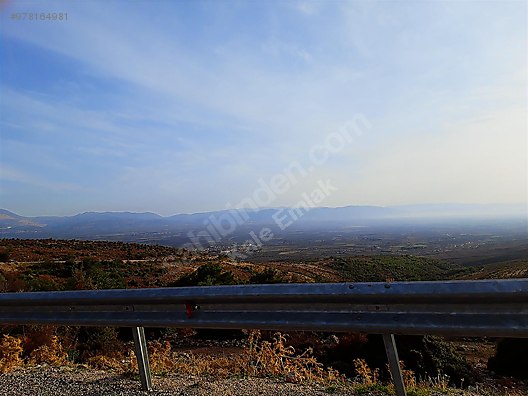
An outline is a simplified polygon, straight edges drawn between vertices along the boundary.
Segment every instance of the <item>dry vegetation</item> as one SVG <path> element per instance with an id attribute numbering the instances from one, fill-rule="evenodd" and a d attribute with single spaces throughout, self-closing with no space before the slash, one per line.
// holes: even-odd
<path id="1" fill-rule="evenodd" d="M 386 280 L 435 279 L 458 276 L 470 276 L 465 269 L 436 260 L 410 256 L 331 258 L 307 262 L 288 262 L 258 263 L 238 262 L 225 257 L 154 246 L 107 242 L 36 240 L 2 240 L 0 245 L 3 261 L 0 265 L 0 292 L 51 290 L 156 287 L 245 283 L 366 281 Z M 263 334 L 252 330 L 246 334 L 244 346 L 224 353 L 198 353 L 192 349 L 182 350 L 175 345 L 174 337 L 160 332 L 149 341 L 151 368 L 157 374 L 177 373 L 218 378 L 278 377 L 292 383 L 319 383 L 331 389 L 352 387 L 357 394 L 385 395 L 393 392 L 387 368 L 352 353 L 369 345 L 365 337 L 354 335 L 340 336 L 340 345 L 329 345 L 318 335 L 294 334 L 289 338 L 283 334 Z M 130 374 L 138 372 L 131 339 L 123 336 L 116 329 L 38 326 L 15 326 L 2 329 L 0 341 L 0 372 L 7 372 L 17 367 L 44 364 L 56 366 L 78 365 Z M 453 379 L 440 372 L 424 374 L 402 365 L 404 376 L 411 395 L 419 396 L 443 394 L 486 395 L 520 395 L 528 389 L 516 380 L 506 387 L 489 378 L 477 391 L 473 383 L 464 383 L 472 386 L 473 392 L 456 390 L 447 386 L 453 384 Z M 441 353 L 449 360 L 450 352 L 430 340 L 424 340 L 437 354 Z M 463 369 L 453 368 L 452 372 L 458 376 Z M 525 269 L 521 262 L 514 272 Z M 184 336 L 185 331 L 179 331 L 178 337 Z"/>
<path id="2" fill-rule="evenodd" d="M 298 383 L 317 384 L 325 386 L 328 392 L 347 391 L 359 395 L 394 395 L 394 385 L 380 379 L 380 371 L 369 367 L 365 359 L 354 359 L 356 376 L 350 379 L 331 368 L 326 368 L 315 359 L 310 349 L 298 351 L 286 342 L 286 335 L 276 332 L 271 340 L 262 340 L 260 331 L 250 331 L 244 348 L 238 353 L 215 355 L 205 355 L 176 351 L 168 341 L 155 340 L 148 343 L 150 362 L 153 374 L 162 376 L 171 373 L 218 378 L 247 378 L 251 377 L 280 378 L 287 382 Z M 0 341 L 0 372 L 6 372 L 21 367 L 31 367 L 41 363 L 53 366 L 76 366 L 70 359 L 56 336 L 51 337 L 46 344 L 40 346 L 28 354 L 25 348 L 31 344 L 26 339 L 4 335 Z M 418 380 L 414 372 L 405 368 L 404 364 L 401 360 L 402 372 L 409 396 L 430 396 L 445 395 L 476 396 L 522 396 L 526 390 L 494 384 L 483 385 L 462 390 L 449 387 L 449 377 L 440 373 L 436 376 Z M 84 367 L 102 370 L 108 370 L 128 376 L 136 376 L 138 371 L 132 344 L 123 350 L 119 350 L 109 354 L 97 354 L 87 359 Z"/>

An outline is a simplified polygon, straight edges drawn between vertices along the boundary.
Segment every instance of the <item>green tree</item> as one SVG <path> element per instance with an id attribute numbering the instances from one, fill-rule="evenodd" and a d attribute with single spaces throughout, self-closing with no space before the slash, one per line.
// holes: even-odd
<path id="1" fill-rule="evenodd" d="M 192 273 L 184 276 L 169 286 L 201 286 L 224 285 L 231 285 L 236 283 L 233 273 L 229 271 L 224 271 L 220 264 L 204 264 Z"/>
<path id="2" fill-rule="evenodd" d="M 277 270 L 271 268 L 267 268 L 260 272 L 253 274 L 250 278 L 249 282 L 253 284 L 271 284 L 282 283 L 286 282 L 282 278 L 280 274 Z"/>
<path id="3" fill-rule="evenodd" d="M 3 250 L 0 250 L 0 262 L 8 262 L 10 260 L 10 256 L 11 256 L 9 251 L 5 249 L 1 249 Z"/>

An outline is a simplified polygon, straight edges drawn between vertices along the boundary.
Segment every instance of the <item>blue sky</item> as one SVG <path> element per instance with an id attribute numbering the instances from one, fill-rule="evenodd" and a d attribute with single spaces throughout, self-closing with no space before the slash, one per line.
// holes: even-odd
<path id="1" fill-rule="evenodd" d="M 24 215 L 62 215 L 90 211 L 151 211 L 165 215 L 222 209 L 252 195 L 261 180 L 268 181 L 296 160 L 311 172 L 278 196 L 268 206 L 295 206 L 303 192 L 311 192 L 320 180 L 330 181 L 336 189 L 322 204 L 329 207 L 356 204 L 388 205 L 426 203 L 516 203 L 527 202 L 527 3 L 523 1 L 155 1 L 9 1 L 1 3 L 0 136 L 0 206 Z M 315 167 L 310 161 L 310 151 L 359 114 L 372 126 Z M 11 19 L 15 12 L 67 12 L 67 21 L 35 21 Z"/>

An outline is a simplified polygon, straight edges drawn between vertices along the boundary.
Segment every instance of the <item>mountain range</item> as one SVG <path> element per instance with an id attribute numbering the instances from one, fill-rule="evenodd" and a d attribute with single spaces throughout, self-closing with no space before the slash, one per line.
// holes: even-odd
<path id="1" fill-rule="evenodd" d="M 524 204 L 509 205 L 434 204 L 436 205 L 415 205 L 382 207 L 377 206 L 316 207 L 307 209 L 277 208 L 251 209 L 243 211 L 230 211 L 226 210 L 189 214 L 179 214 L 165 217 L 149 212 L 140 213 L 130 212 L 87 212 L 71 216 L 47 216 L 25 217 L 0 208 L 0 238 L 68 238 L 101 239 L 108 237 L 157 233 L 182 233 L 194 230 L 202 230 L 214 224 L 228 227 L 238 218 L 237 228 L 278 224 L 276 218 L 282 218 L 284 223 L 291 220 L 297 227 L 316 227 L 331 224 L 343 226 L 349 225 L 356 226 L 384 222 L 443 219 L 484 218 L 517 218 L 525 220 L 527 216 L 527 208 Z"/>

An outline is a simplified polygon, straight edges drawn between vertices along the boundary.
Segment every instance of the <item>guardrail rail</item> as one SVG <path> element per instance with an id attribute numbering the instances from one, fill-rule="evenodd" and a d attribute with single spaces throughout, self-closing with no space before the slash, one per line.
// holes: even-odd
<path id="1" fill-rule="evenodd" d="M 132 327 L 142 386 L 146 391 L 152 389 L 144 331 L 144 327 L 182 327 L 224 329 L 307 330 L 334 332 L 361 332 L 373 334 L 382 334 L 392 376 L 398 396 L 406 395 L 401 373 L 394 334 L 432 334 L 454 336 L 528 337 L 528 279 L 509 280 L 368 283 L 328 283 L 218 286 L 196 287 L 45 292 L 0 293 L 0 324 L 10 325 L 37 324 Z"/>

